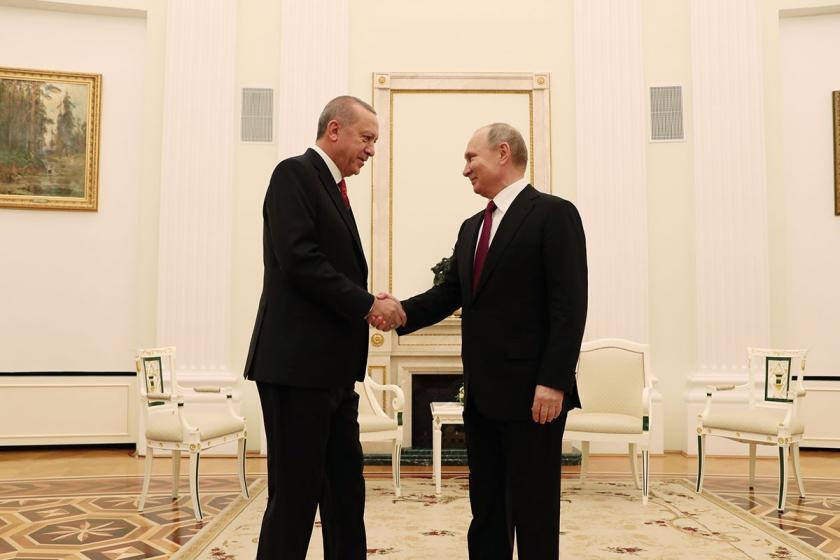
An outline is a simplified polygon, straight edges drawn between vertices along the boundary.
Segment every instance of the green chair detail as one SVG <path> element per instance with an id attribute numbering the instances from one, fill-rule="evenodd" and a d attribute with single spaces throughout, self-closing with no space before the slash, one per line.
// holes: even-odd
<path id="1" fill-rule="evenodd" d="M 778 512 L 784 511 L 787 492 L 788 474 L 786 468 L 790 455 L 800 496 L 805 496 L 800 467 L 799 446 L 804 433 L 804 424 L 799 415 L 800 401 L 806 394 L 802 383 L 806 364 L 807 350 L 748 348 L 748 383 L 740 385 L 707 386 L 705 407 L 698 417 L 697 432 L 698 436 L 698 463 L 696 491 L 702 492 L 703 483 L 707 436 L 721 437 L 749 444 L 749 487 L 754 488 L 756 445 L 771 445 L 778 448 L 780 478 L 777 505 Z M 717 392 L 744 391 L 748 393 L 748 403 L 737 410 L 722 410 L 713 406 L 713 397 Z"/>
<path id="2" fill-rule="evenodd" d="M 148 493 L 155 450 L 166 450 L 172 453 L 172 500 L 177 499 L 181 456 L 182 452 L 189 454 L 189 484 L 193 510 L 197 522 L 203 519 L 199 497 L 199 463 L 201 451 L 230 442 L 237 443 L 237 460 L 240 488 L 243 496 L 248 497 L 245 469 L 246 429 L 245 419 L 235 411 L 232 403 L 233 393 L 231 388 L 213 386 L 197 387 L 190 389 L 178 385 L 175 366 L 175 347 L 162 347 L 136 350 L 136 366 L 145 426 L 146 450 L 143 485 L 138 507 L 138 511 L 143 511 Z M 226 400 L 227 406 L 220 412 L 194 412 L 185 407 L 184 395 L 189 392 L 200 393 L 211 400 L 216 396 L 220 400 Z"/>

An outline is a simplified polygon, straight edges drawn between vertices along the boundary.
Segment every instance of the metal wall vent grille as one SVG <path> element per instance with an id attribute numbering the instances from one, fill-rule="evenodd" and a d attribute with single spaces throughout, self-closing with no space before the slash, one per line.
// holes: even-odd
<path id="1" fill-rule="evenodd" d="M 241 126 L 241 140 L 247 142 L 273 142 L 273 89 L 267 88 L 242 88 Z"/>
<path id="2" fill-rule="evenodd" d="M 682 86 L 658 86 L 650 88 L 650 101 L 651 141 L 671 141 L 684 140 L 682 92 Z"/>

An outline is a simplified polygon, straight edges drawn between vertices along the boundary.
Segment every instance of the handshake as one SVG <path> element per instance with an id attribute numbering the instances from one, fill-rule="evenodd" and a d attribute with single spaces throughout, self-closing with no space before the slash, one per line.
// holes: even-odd
<path id="1" fill-rule="evenodd" d="M 375 328 L 386 332 L 398 327 L 405 325 L 407 320 L 406 315 L 399 300 L 390 294 L 383 292 L 377 294 L 372 307 L 367 316 L 365 317 L 369 324 Z"/>

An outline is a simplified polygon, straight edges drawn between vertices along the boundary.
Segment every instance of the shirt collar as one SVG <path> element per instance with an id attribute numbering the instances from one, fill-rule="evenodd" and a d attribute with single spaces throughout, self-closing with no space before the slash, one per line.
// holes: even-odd
<path id="1" fill-rule="evenodd" d="M 321 148 L 315 145 L 311 148 L 323 159 L 327 166 L 333 178 L 335 183 L 338 184 L 343 178 L 341 173 L 338 167 L 334 162 Z"/>
<path id="2" fill-rule="evenodd" d="M 523 177 L 501 190 L 493 200 L 497 207 L 504 215 L 505 214 L 515 199 L 528 184 L 528 181 Z"/>

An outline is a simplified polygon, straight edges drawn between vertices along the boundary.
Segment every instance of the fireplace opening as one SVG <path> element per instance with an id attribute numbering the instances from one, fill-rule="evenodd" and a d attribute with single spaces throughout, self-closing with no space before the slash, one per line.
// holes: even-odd
<path id="1" fill-rule="evenodd" d="M 411 376 L 411 425 L 412 449 L 432 449 L 432 420 L 430 406 L 430 402 L 456 401 L 458 392 L 464 377 L 459 373 L 449 374 L 416 374 Z M 447 425 L 442 426 L 442 449 L 466 449 L 466 444 L 463 425 Z"/>

